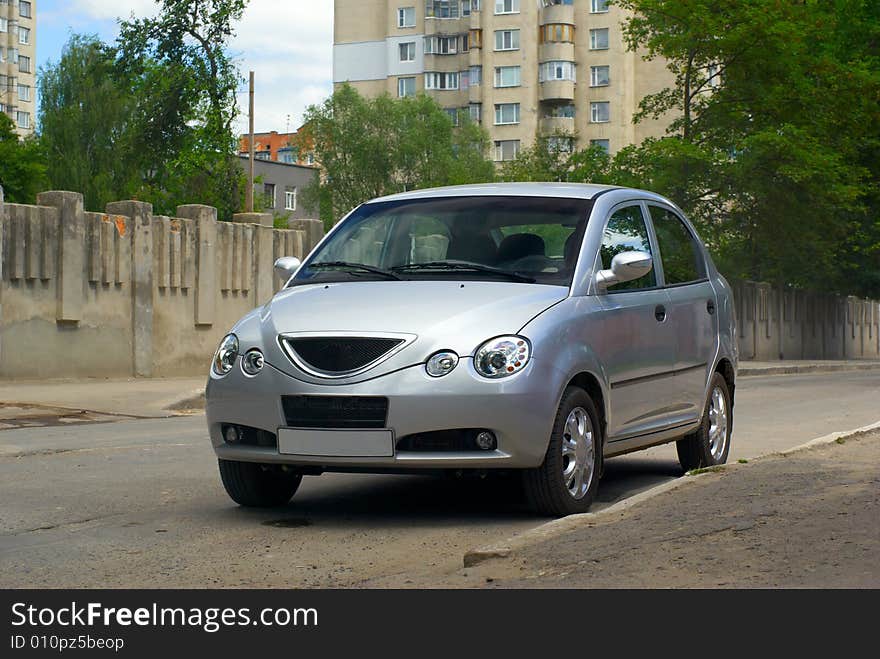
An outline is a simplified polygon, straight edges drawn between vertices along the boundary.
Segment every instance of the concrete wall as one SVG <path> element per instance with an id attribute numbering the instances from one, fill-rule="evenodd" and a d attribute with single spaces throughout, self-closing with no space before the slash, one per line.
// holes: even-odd
<path id="1" fill-rule="evenodd" d="M 281 285 L 273 273 L 273 261 L 281 255 L 305 256 L 324 234 L 320 220 L 297 220 L 295 229 L 279 230 L 254 224 L 217 222 L 215 208 L 197 205 L 178 206 L 175 218 L 154 215 L 150 204 L 135 201 L 111 202 L 103 213 L 85 212 L 80 193 L 50 192 L 38 194 L 37 205 L 3 204 L 0 189 L 0 378 L 26 378 L 112 376 L 166 376 L 206 372 L 207 363 L 220 338 L 241 315 L 269 299 Z"/>
<path id="2" fill-rule="evenodd" d="M 751 282 L 735 282 L 734 287 L 738 324 L 740 359 L 768 360 L 785 359 L 880 359 L 880 301 L 795 290 L 774 288 L 770 284 Z"/>

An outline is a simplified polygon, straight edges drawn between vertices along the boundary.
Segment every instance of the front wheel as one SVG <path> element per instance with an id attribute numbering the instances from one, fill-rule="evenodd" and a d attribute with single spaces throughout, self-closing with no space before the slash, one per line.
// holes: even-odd
<path id="1" fill-rule="evenodd" d="M 288 503 L 297 490 L 303 475 L 283 470 L 280 466 L 224 460 L 220 459 L 218 463 L 222 482 L 227 493 L 231 499 L 240 505 L 248 507 L 270 507 L 281 506 Z"/>
<path id="2" fill-rule="evenodd" d="M 602 443 L 601 429 L 595 405 L 587 393 L 577 387 L 569 387 L 565 391 L 556 416 L 550 440 L 543 464 L 538 468 L 526 470 L 524 474 L 524 482 L 526 493 L 531 504 L 541 515 L 561 516 L 588 511 L 596 494 L 600 474 Z"/>
<path id="3" fill-rule="evenodd" d="M 728 458 L 733 417 L 728 385 L 722 375 L 716 372 L 710 381 L 709 394 L 705 407 L 702 422 L 698 429 L 677 442 L 677 451 L 681 466 L 686 471 L 724 464 Z"/>

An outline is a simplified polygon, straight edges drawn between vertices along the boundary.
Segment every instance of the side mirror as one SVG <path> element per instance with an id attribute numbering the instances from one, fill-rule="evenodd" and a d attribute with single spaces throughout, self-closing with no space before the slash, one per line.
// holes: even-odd
<path id="1" fill-rule="evenodd" d="M 615 255 L 612 260 L 610 269 L 599 271 L 596 276 L 597 288 L 602 291 L 608 287 L 617 284 L 638 279 L 650 272 L 653 266 L 652 257 L 649 253 L 642 251 L 627 251 Z"/>
<path id="2" fill-rule="evenodd" d="M 286 282 L 297 270 L 300 266 L 301 262 L 298 258 L 289 256 L 277 258 L 274 264 L 274 269 L 275 273 L 282 281 Z"/>

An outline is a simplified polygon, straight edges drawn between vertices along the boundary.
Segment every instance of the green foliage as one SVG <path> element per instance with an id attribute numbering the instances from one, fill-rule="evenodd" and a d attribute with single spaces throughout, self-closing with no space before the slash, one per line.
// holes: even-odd
<path id="1" fill-rule="evenodd" d="M 32 136 L 19 141 L 12 120 L 5 114 L 0 112 L 0 182 L 5 202 L 35 204 L 36 194 L 46 188 L 46 157 L 40 141 Z"/>
<path id="2" fill-rule="evenodd" d="M 461 113 L 459 127 L 454 127 L 451 119 L 437 103 L 425 95 L 394 100 L 388 94 L 366 99 L 346 83 L 321 105 L 308 108 L 305 117 L 305 130 L 314 145 L 314 151 L 324 173 L 320 182 L 306 189 L 303 200 L 309 208 L 318 208 L 321 219 L 334 221 L 367 199 L 407 190 L 444 185 L 489 181 L 494 177 L 494 165 L 484 157 L 488 144 L 486 133 Z"/>
<path id="3" fill-rule="evenodd" d="M 59 62 L 43 69 L 40 80 L 41 105 L 40 116 L 41 133 L 50 157 L 49 176 L 52 187 L 83 192 L 87 208 L 99 209 L 111 200 L 135 198 L 151 202 L 158 213 L 172 214 L 180 203 L 202 203 L 217 206 L 220 218 L 227 219 L 244 205 L 245 177 L 237 158 L 237 140 L 231 128 L 237 112 L 235 92 L 240 78 L 226 50 L 235 22 L 241 18 L 246 0 L 162 0 L 158 17 L 120 22 L 120 37 L 112 47 L 94 37 L 74 36 L 68 43 Z"/>

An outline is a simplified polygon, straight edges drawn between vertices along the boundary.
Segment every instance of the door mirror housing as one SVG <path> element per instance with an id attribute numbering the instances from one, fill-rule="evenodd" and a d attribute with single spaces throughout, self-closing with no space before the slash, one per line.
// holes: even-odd
<path id="1" fill-rule="evenodd" d="M 282 281 L 286 282 L 297 270 L 300 267 L 301 263 L 300 259 L 290 256 L 285 256 L 277 259 L 274 264 L 274 269 L 275 273 Z"/>
<path id="2" fill-rule="evenodd" d="M 648 253 L 643 251 L 627 251 L 615 255 L 612 260 L 610 269 L 599 271 L 596 275 L 597 289 L 601 292 L 613 285 L 638 279 L 649 273 L 653 266 L 652 256 Z"/>

